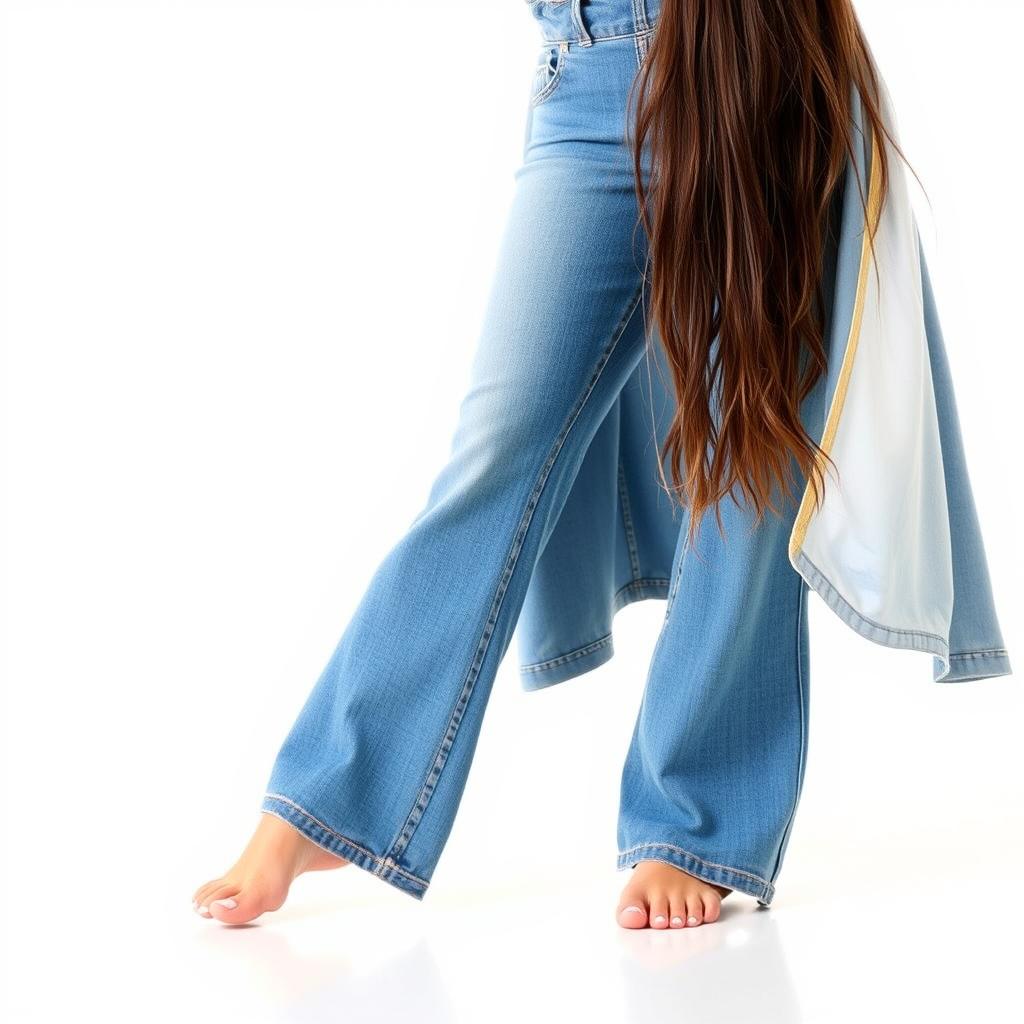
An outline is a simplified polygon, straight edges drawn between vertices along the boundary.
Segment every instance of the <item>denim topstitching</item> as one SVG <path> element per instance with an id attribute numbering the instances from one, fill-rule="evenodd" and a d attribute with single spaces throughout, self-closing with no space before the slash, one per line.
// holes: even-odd
<path id="1" fill-rule="evenodd" d="M 641 577 L 624 584 L 615 592 L 613 600 L 613 610 L 617 611 L 629 604 L 639 600 L 650 599 L 664 599 L 667 593 L 669 580 L 657 577 Z M 523 675 L 547 670 L 580 658 L 610 644 L 613 639 L 613 632 L 608 632 L 602 636 L 572 650 L 541 661 L 522 665 L 519 670 Z"/>
<path id="2" fill-rule="evenodd" d="M 795 817 L 802 789 L 806 759 L 806 742 L 805 738 L 808 725 L 804 697 L 803 662 L 801 640 L 801 632 L 805 608 L 807 587 L 804 579 L 797 574 L 798 595 L 796 641 L 796 677 L 800 723 L 800 743 L 797 756 L 797 776 L 792 807 L 781 837 L 774 865 L 770 875 L 770 881 L 773 885 L 780 870 L 784 851 Z"/>
<path id="3" fill-rule="evenodd" d="M 879 642 L 885 642 L 890 646 L 907 648 L 911 647 L 948 658 L 948 646 L 941 636 L 926 631 L 910 630 L 884 626 L 858 611 L 837 589 L 800 548 L 793 557 L 797 568 L 812 587 L 841 618 L 867 638 Z M 888 639 L 881 641 L 874 633 L 880 634 Z"/>
<path id="4" fill-rule="evenodd" d="M 636 540 L 633 524 L 629 496 L 621 456 L 618 462 L 617 479 L 621 513 L 631 567 L 631 576 L 634 581 L 640 578 L 641 572 Z"/>
<path id="5" fill-rule="evenodd" d="M 508 555 L 482 635 L 462 689 L 456 703 L 425 782 L 398 836 L 393 842 L 387 857 L 398 858 L 409 844 L 436 787 L 475 685 L 477 675 L 485 657 L 508 583 L 514 571 L 526 533 L 550 472 L 567 437 L 599 380 L 603 371 L 636 310 L 642 297 L 645 283 L 641 281 L 596 365 L 595 369 L 554 442 L 524 509 Z"/>
<path id="6" fill-rule="evenodd" d="M 618 854 L 618 866 L 622 868 L 635 865 L 639 860 L 660 859 L 635 856 L 643 851 L 662 849 L 672 851 L 691 862 L 691 866 L 708 874 L 719 872 L 731 876 L 738 884 L 732 887 L 755 897 L 761 902 L 768 903 L 773 898 L 775 887 L 771 882 L 754 873 L 727 865 L 720 864 L 706 860 L 675 844 L 659 842 L 647 842 L 638 844 Z M 714 879 L 697 874 L 706 881 L 714 881 Z M 751 886 L 747 879 L 756 884 Z"/>
<path id="7" fill-rule="evenodd" d="M 306 819 L 316 827 L 329 834 L 339 845 L 347 847 L 369 862 L 360 864 L 375 875 L 383 877 L 390 871 L 396 873 L 415 885 L 416 888 L 425 892 L 430 883 L 403 868 L 389 858 L 383 858 L 319 820 L 306 809 L 284 795 L 268 791 L 264 798 L 286 804 L 293 815 Z M 270 813 L 295 826 L 295 821 L 290 821 L 284 814 L 271 808 L 262 808 L 266 813 Z M 329 848 L 307 832 L 307 837 L 326 849 Z M 360 863 L 349 854 L 345 859 Z M 409 887 L 401 887 L 407 892 Z M 330 849 L 332 853 L 337 851 Z"/>

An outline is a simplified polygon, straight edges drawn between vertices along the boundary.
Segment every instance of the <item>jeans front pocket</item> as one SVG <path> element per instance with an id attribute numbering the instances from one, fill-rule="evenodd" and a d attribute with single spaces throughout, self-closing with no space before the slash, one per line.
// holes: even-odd
<path id="1" fill-rule="evenodd" d="M 531 106 L 536 106 L 548 99 L 555 91 L 562 77 L 568 49 L 568 43 L 563 41 L 544 44 L 541 50 L 539 63 L 535 70 L 530 101 Z"/>

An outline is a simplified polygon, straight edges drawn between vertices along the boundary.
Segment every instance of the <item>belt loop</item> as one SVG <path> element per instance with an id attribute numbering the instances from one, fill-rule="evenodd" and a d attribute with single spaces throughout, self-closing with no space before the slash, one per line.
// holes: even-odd
<path id="1" fill-rule="evenodd" d="M 578 44 L 585 47 L 592 45 L 593 41 L 584 24 L 581 12 L 581 5 L 584 0 L 571 0 L 571 16 L 573 24 L 578 33 Z"/>
<path id="2" fill-rule="evenodd" d="M 641 66 L 646 59 L 649 46 L 649 38 L 648 34 L 650 27 L 647 9 L 647 0 L 632 0 L 635 40 L 638 61 Z"/>
<path id="3" fill-rule="evenodd" d="M 649 28 L 645 0 L 632 0 L 634 20 L 634 29 L 637 33 L 641 33 Z"/>

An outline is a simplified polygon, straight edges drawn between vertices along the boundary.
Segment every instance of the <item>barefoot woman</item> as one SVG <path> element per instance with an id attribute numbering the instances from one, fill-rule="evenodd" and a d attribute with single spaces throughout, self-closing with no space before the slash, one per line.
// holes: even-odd
<path id="1" fill-rule="evenodd" d="M 298 873 L 354 864 L 417 899 L 424 897 L 459 806 L 493 679 L 518 624 L 523 686 L 532 690 L 576 677 L 610 659 L 613 612 L 631 601 L 663 597 L 666 611 L 622 774 L 617 867 L 631 871 L 614 916 L 622 927 L 692 927 L 717 920 L 722 897 L 734 890 L 770 904 L 804 777 L 808 696 L 807 591 L 813 588 L 846 623 L 872 641 L 931 653 L 937 679 L 951 681 L 1009 674 L 967 478 L 934 300 L 907 200 L 885 93 L 849 0 L 527 0 L 540 32 L 516 188 L 450 457 L 435 476 L 427 502 L 382 561 L 275 759 L 255 833 L 233 867 L 192 894 L 199 915 L 238 924 L 280 907 Z"/>

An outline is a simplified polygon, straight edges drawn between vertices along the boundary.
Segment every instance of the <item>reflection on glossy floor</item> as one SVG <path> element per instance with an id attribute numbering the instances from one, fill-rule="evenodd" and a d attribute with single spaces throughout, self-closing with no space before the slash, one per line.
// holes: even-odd
<path id="1" fill-rule="evenodd" d="M 717 924 L 678 931 L 626 931 L 615 926 L 611 913 L 623 875 L 610 874 L 563 888 L 539 881 L 528 898 L 512 880 L 500 891 L 438 891 L 420 905 L 356 870 L 299 878 L 289 905 L 251 925 L 231 928 L 196 917 L 180 893 L 156 890 L 140 900 L 129 892 L 104 915 L 54 916 L 44 934 L 49 956 L 36 958 L 39 977 L 18 976 L 16 1021 L 73 1019 L 88 1005 L 113 1020 L 228 1020 L 398 1022 L 586 1021 L 798 1022 L 927 1019 L 1014 1020 L 1017 929 L 1001 889 L 988 879 L 966 876 L 962 886 L 914 875 L 904 864 L 888 882 L 868 856 L 864 869 L 871 887 L 862 888 L 846 863 L 800 878 L 793 871 L 772 909 L 762 910 L 749 897 L 730 895 Z M 61 964 L 49 978 L 47 964 Z"/>

